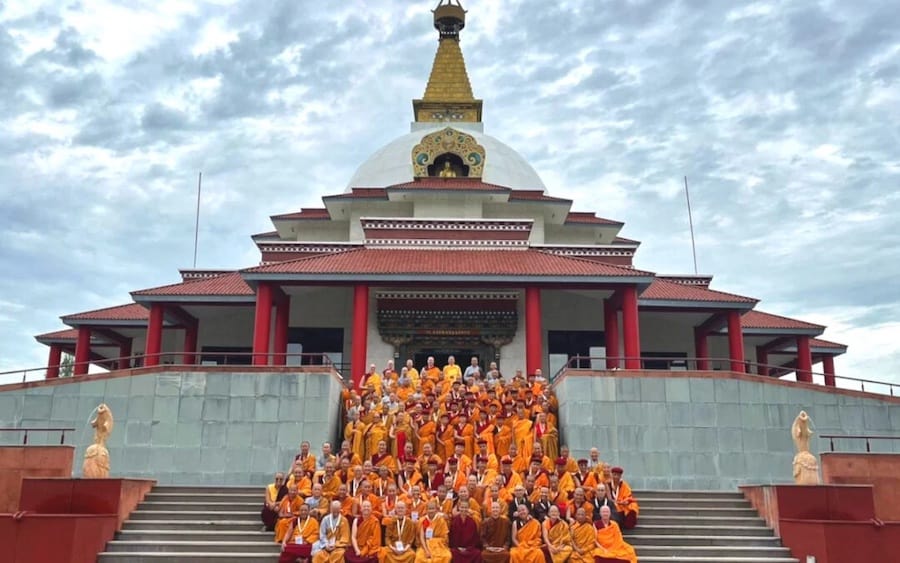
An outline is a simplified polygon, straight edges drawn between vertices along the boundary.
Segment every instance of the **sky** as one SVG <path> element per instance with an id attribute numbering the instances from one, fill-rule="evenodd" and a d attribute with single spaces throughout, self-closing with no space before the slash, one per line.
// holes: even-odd
<path id="1" fill-rule="evenodd" d="M 763 310 L 828 325 L 824 338 L 850 345 L 848 354 L 836 360 L 839 375 L 900 381 L 900 121 L 900 13 L 894 0 L 770 2 L 470 0 L 462 44 L 474 93 L 484 100 L 485 132 L 506 142 L 530 160 L 554 196 L 574 199 L 573 208 L 626 222 L 622 236 L 642 241 L 635 266 L 660 273 L 693 272 L 683 176 L 689 177 L 700 273 L 715 274 L 712 288 L 757 297 Z M 412 99 L 422 96 L 436 46 L 429 0 L 301 3 L 295 0 L 190 2 L 179 0 L 80 1 L 0 0 L 0 272 L 0 372 L 45 365 L 48 351 L 32 337 L 61 328 L 61 315 L 130 302 L 130 291 L 179 281 L 178 269 L 192 266 L 197 172 L 204 172 L 198 268 L 239 268 L 253 265 L 260 259 L 249 235 L 271 230 L 270 215 L 321 206 L 321 196 L 342 192 L 357 166 L 382 145 L 408 131 Z"/>

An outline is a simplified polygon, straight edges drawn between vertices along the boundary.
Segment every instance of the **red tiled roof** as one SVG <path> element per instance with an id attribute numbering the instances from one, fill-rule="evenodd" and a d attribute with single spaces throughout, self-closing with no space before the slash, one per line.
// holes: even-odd
<path id="1" fill-rule="evenodd" d="M 475 178 L 443 178 L 430 177 L 413 180 L 415 181 L 390 186 L 386 189 L 424 189 L 441 190 L 464 191 L 509 191 L 509 188 L 493 184 L 483 182 L 479 179 Z"/>
<path id="2" fill-rule="evenodd" d="M 251 235 L 251 238 L 254 239 L 261 238 L 278 237 L 278 231 L 268 231 L 270 232 L 258 233 Z"/>
<path id="3" fill-rule="evenodd" d="M 330 215 L 327 209 L 323 208 L 302 208 L 301 211 L 271 216 L 270 219 L 275 220 L 306 219 L 330 219 Z"/>
<path id="4" fill-rule="evenodd" d="M 641 244 L 640 241 L 634 240 L 619 236 L 617 236 L 613 239 L 613 243 L 626 244 Z"/>
<path id="5" fill-rule="evenodd" d="M 387 193 L 385 188 L 359 188 L 357 187 L 348 192 L 340 194 L 331 195 L 323 197 L 323 200 L 332 199 L 356 199 L 360 198 L 383 199 L 387 199 Z"/>
<path id="6" fill-rule="evenodd" d="M 254 291 L 248 286 L 239 273 L 233 272 L 219 276 L 198 280 L 194 280 L 131 292 L 136 296 L 164 296 L 168 295 L 175 296 L 245 296 L 254 295 Z"/>
<path id="7" fill-rule="evenodd" d="M 845 350 L 847 347 L 847 345 L 816 338 L 811 338 L 810 343 L 811 347 L 816 348 L 828 348 L 841 349 Z"/>
<path id="8" fill-rule="evenodd" d="M 77 341 L 78 329 L 64 329 L 35 336 L 38 341 L 48 340 L 47 341 L 53 340 L 55 341 L 66 340 Z"/>
<path id="9" fill-rule="evenodd" d="M 743 328 L 760 329 L 817 330 L 825 330 L 824 326 L 782 316 L 772 314 L 757 310 L 750 310 L 741 317 L 741 324 Z"/>
<path id="10" fill-rule="evenodd" d="M 569 212 L 565 222 L 567 223 L 590 224 L 622 226 L 624 223 L 596 216 L 594 212 Z"/>
<path id="11" fill-rule="evenodd" d="M 536 250 L 432 250 L 410 249 L 381 249 L 363 248 L 261 266 L 247 269 L 244 273 L 299 274 L 332 274 L 453 275 L 564 276 L 639 277 L 653 275 L 649 272 L 588 260 L 560 256 Z"/>
<path id="12" fill-rule="evenodd" d="M 149 313 L 147 309 L 141 305 L 136 303 L 127 304 L 68 315 L 62 317 L 64 322 L 83 320 L 99 320 L 122 321 L 134 320 L 137 321 L 146 321 L 149 317 Z"/>
<path id="13" fill-rule="evenodd" d="M 661 279 L 655 279 L 651 285 L 640 295 L 640 299 L 668 301 L 726 302 L 731 303 L 757 303 L 756 299 L 697 286 L 686 285 Z"/>
<path id="14" fill-rule="evenodd" d="M 565 203 L 571 203 L 573 200 L 546 195 L 542 190 L 524 190 L 518 189 L 516 190 L 511 190 L 509 196 L 509 201 L 541 201 Z"/>

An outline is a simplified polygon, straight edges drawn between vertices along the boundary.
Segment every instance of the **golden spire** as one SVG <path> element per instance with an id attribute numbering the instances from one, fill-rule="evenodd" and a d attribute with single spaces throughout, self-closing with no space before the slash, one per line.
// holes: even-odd
<path id="1" fill-rule="evenodd" d="M 413 100 L 414 117 L 416 122 L 481 122 L 482 112 L 482 100 L 475 99 L 472 91 L 459 41 L 459 33 L 465 26 L 465 12 L 458 0 L 441 0 L 434 11 L 434 26 L 439 32 L 439 44 L 425 92 L 422 99 Z"/>

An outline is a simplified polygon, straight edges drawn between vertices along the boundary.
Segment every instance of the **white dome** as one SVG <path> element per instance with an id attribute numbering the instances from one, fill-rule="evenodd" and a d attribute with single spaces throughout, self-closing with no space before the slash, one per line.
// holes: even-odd
<path id="1" fill-rule="evenodd" d="M 434 127 L 420 129 L 396 139 L 375 152 L 356 170 L 347 187 L 347 191 L 353 188 L 385 187 L 414 181 L 412 150 L 426 135 L 445 129 L 449 124 L 435 124 Z M 472 136 L 485 149 L 485 164 L 482 177 L 483 182 L 514 189 L 546 190 L 545 186 L 536 172 L 524 158 L 514 150 L 497 139 L 459 124 L 449 125 Z"/>

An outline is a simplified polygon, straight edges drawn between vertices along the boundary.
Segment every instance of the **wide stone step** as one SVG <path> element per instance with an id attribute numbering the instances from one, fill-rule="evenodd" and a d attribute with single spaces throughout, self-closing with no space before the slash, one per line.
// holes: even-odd
<path id="1" fill-rule="evenodd" d="M 771 537 L 774 533 L 762 523 L 747 526 L 722 523 L 715 525 L 705 525 L 687 524 L 674 526 L 670 518 L 663 523 L 654 523 L 646 522 L 650 517 L 641 519 L 636 528 L 624 531 L 624 537 L 629 538 L 644 535 L 673 535 L 710 536 L 714 537 L 721 536 L 756 536 Z"/>
<path id="2" fill-rule="evenodd" d="M 190 494 L 206 494 L 210 493 L 221 494 L 252 494 L 263 495 L 265 486 L 165 486 L 155 486 L 150 493 L 167 493 Z"/>
<path id="3" fill-rule="evenodd" d="M 714 556 L 710 557 L 670 555 L 671 556 L 639 556 L 639 563 L 800 563 L 798 559 L 791 557 L 730 557 L 726 556 L 718 557 Z"/>
<path id="4" fill-rule="evenodd" d="M 252 520 L 245 518 L 235 518 L 228 520 L 209 521 L 173 520 L 150 519 L 138 520 L 130 519 L 124 523 L 123 530 L 128 531 L 145 530 L 157 530 L 164 531 L 173 530 L 196 531 L 221 531 L 225 530 L 240 531 L 259 531 L 263 528 L 259 518 Z"/>
<path id="5" fill-rule="evenodd" d="M 152 492 L 146 495 L 144 499 L 145 502 L 190 502 L 194 503 L 205 502 L 219 503 L 226 502 L 255 503 L 261 507 L 263 500 L 263 494 L 259 491 L 256 493 L 220 493 L 215 492 L 203 493 L 164 493 Z"/>
<path id="6" fill-rule="evenodd" d="M 195 553 L 215 552 L 242 553 L 280 553 L 280 545 L 271 540 L 267 542 L 257 542 L 183 541 L 162 542 L 148 541 L 120 541 L 114 540 L 107 543 L 106 552 L 138 552 L 147 553 L 151 552 L 182 553 L 188 552 Z"/>
<path id="7" fill-rule="evenodd" d="M 232 542 L 264 542 L 273 541 L 274 536 L 272 532 L 257 531 L 262 527 L 256 524 L 253 531 L 235 531 L 230 529 L 224 530 L 161 530 L 157 529 L 137 530 L 126 529 L 117 533 L 116 539 L 123 541 L 153 541 L 157 542 L 186 541 L 209 541 Z"/>
<path id="8" fill-rule="evenodd" d="M 251 553 L 209 552 L 211 553 L 189 552 L 175 554 L 155 552 L 120 552 L 118 553 L 102 553 L 98 556 L 97 563 L 265 563 L 278 561 L 278 554 L 274 554 L 265 552 Z"/>
<path id="9" fill-rule="evenodd" d="M 184 520 L 196 522 L 207 522 L 227 520 L 249 520 L 255 516 L 258 517 L 258 512 L 238 511 L 195 511 L 173 510 L 164 511 L 146 510 L 140 508 L 129 516 L 131 520 Z"/>
<path id="10" fill-rule="evenodd" d="M 739 517 L 728 517 L 680 515 L 675 521 L 682 525 L 703 526 L 759 526 L 765 528 L 765 521 L 761 518 L 757 516 Z M 673 525 L 673 515 L 641 514 L 638 518 L 638 528 L 641 524 L 658 525 Z"/>
<path id="11" fill-rule="evenodd" d="M 719 536 L 699 535 L 695 536 L 681 535 L 629 535 L 626 540 L 635 547 L 642 546 L 676 545 L 689 546 L 738 546 L 781 547 L 780 539 L 773 536 Z"/>
<path id="12" fill-rule="evenodd" d="M 640 499 L 644 497 L 663 498 L 702 499 L 744 499 L 743 494 L 739 492 L 721 491 L 683 490 L 657 490 L 633 490 L 633 495 L 640 503 Z"/>
<path id="13" fill-rule="evenodd" d="M 749 502 L 743 499 L 721 498 L 702 498 L 686 499 L 673 497 L 669 498 L 659 497 L 636 497 L 642 510 L 653 508 L 680 507 L 694 507 L 701 508 L 705 507 L 716 508 L 747 508 L 752 506 Z"/>
<path id="14" fill-rule="evenodd" d="M 698 557 L 754 557 L 763 559 L 773 557 L 791 557 L 790 551 L 786 548 L 780 547 L 745 547 L 664 545 L 658 546 L 643 546 L 636 549 L 637 554 L 642 558 L 646 556 L 663 556 L 672 555 Z"/>
<path id="15" fill-rule="evenodd" d="M 259 513 L 262 507 L 262 502 L 238 502 L 234 501 L 214 502 L 198 502 L 194 501 L 190 502 L 159 502 L 154 499 L 142 502 L 137 510 L 145 511 L 177 511 L 200 512 L 245 512 L 249 513 L 254 512 Z"/>
<path id="16" fill-rule="evenodd" d="M 641 513 L 639 517 L 639 522 L 642 518 L 651 517 L 659 517 L 661 516 L 673 518 L 686 517 L 721 517 L 729 519 L 734 518 L 751 518 L 758 517 L 758 514 L 752 507 L 740 508 L 676 507 L 675 506 L 663 508 L 654 508 L 651 510 L 645 510 L 641 506 Z"/>

